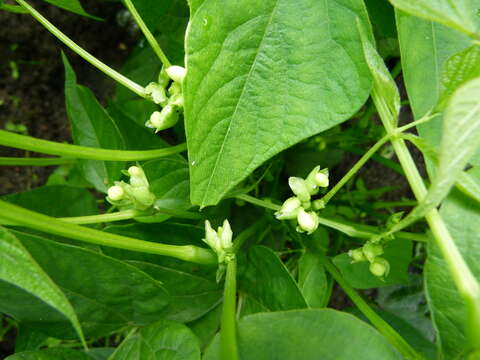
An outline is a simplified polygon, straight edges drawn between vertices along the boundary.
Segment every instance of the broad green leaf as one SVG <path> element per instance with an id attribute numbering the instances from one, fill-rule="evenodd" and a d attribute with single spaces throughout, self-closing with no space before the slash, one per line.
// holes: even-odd
<path id="1" fill-rule="evenodd" d="M 269 248 L 262 246 L 256 246 L 249 250 L 244 263 L 240 260 L 238 283 L 239 291 L 256 304 L 264 311 L 277 311 L 284 310 L 299 309 L 308 307 L 306 301 L 297 285 L 291 275 L 276 254 Z"/>
<path id="2" fill-rule="evenodd" d="M 480 203 L 480 166 L 476 166 L 468 172 L 462 172 L 459 176 L 457 183 L 457 188 L 461 191 L 466 195 Z"/>
<path id="3" fill-rule="evenodd" d="M 159 19 L 167 10 L 171 4 L 173 0 L 164 0 L 160 1 L 154 0 L 131 0 L 140 16 L 147 26 L 152 32 L 155 30 L 158 25 Z"/>
<path id="4" fill-rule="evenodd" d="M 434 108 L 438 101 L 442 92 L 442 74 L 446 61 L 453 55 L 467 48 L 471 43 L 470 39 L 466 36 L 442 25 L 414 17 L 401 12 L 397 11 L 397 24 L 401 53 L 403 76 L 414 117 L 418 120 Z M 419 134 L 435 147 L 440 143 L 442 123 L 442 117 L 438 116 L 427 123 L 418 126 Z"/>
<path id="5" fill-rule="evenodd" d="M 105 335 L 126 325 L 142 325 L 154 322 L 163 316 L 168 303 L 169 297 L 165 290 L 160 283 L 135 267 L 93 251 L 69 245 L 61 244 L 40 237 L 14 231 L 16 235 L 34 258 L 44 270 L 63 291 L 75 310 L 86 335 L 93 337 Z M 23 305 L 19 304 L 19 311 L 25 314 L 22 320 L 52 336 L 64 339 L 72 338 L 72 334 L 66 324 L 64 319 L 41 307 L 37 303 L 30 301 Z"/>
<path id="6" fill-rule="evenodd" d="M 91 193 L 84 189 L 65 186 L 43 186 L 30 191 L 23 192 L 5 196 L 3 199 L 16 205 L 54 217 L 66 217 L 92 215 L 98 214 L 98 209 L 95 199 Z"/>
<path id="7" fill-rule="evenodd" d="M 288 360 L 311 359 L 334 360 L 365 360 L 380 359 L 385 360 L 402 359 L 401 355 L 374 329 L 362 321 L 349 314 L 344 313 L 329 309 L 302 310 L 257 314 L 245 317 L 238 322 L 238 337 L 240 357 L 243 360 L 268 360 L 277 359 Z M 204 360 L 221 360 L 220 354 L 219 337 L 217 337 L 206 353 Z"/>
<path id="8" fill-rule="evenodd" d="M 301 4 L 287 0 L 225 0 L 220 3 L 215 0 L 191 1 L 192 14 L 186 41 L 187 76 L 184 83 L 186 131 L 188 143 L 192 193 L 192 203 L 202 207 L 217 204 L 225 194 L 270 157 L 310 136 L 323 131 L 349 118 L 365 102 L 371 86 L 370 75 L 364 60 L 355 21 L 358 16 L 366 29 L 370 29 L 364 4 L 358 0 L 304 0 Z"/>
<path id="9" fill-rule="evenodd" d="M 124 260 L 128 260 L 129 264 L 136 266 L 158 281 L 162 282 L 162 286 L 168 291 L 171 299 L 165 313 L 168 318 L 183 322 L 192 321 L 204 315 L 217 305 L 222 295 L 221 287 L 215 281 L 216 267 L 207 267 L 160 256 L 109 248 L 104 248 L 105 254 Z M 182 224 L 162 223 L 158 224 L 140 224 L 121 226 L 107 226 L 106 231 L 143 240 L 174 245 L 202 245 L 201 240 L 204 236 L 204 229 Z"/>
<path id="10" fill-rule="evenodd" d="M 428 256 L 425 271 L 425 279 L 430 309 L 435 326 L 438 332 L 438 343 L 443 351 L 445 359 L 463 358 L 467 345 L 465 331 L 465 319 L 466 309 L 463 299 L 458 292 L 450 274 L 446 263 L 439 248 L 438 248 L 433 240 L 429 243 Z M 480 205 L 470 200 L 457 192 L 452 192 L 442 205 L 440 213 L 458 248 L 470 269 L 476 278 L 480 278 L 480 264 L 478 260 L 478 255 L 480 251 Z"/>
<path id="11" fill-rule="evenodd" d="M 371 22 L 377 45 L 377 49 L 382 58 L 399 57 L 399 51 L 395 21 L 395 13 L 394 8 L 388 1 L 366 0 L 365 4 L 368 10 L 369 17 Z"/>
<path id="12" fill-rule="evenodd" d="M 447 102 L 453 93 L 462 85 L 468 81 L 480 76 L 480 45 L 474 45 L 453 55 L 446 61 L 441 79 L 443 90 L 439 100 L 439 105 L 442 110 L 447 104 Z"/>
<path id="13" fill-rule="evenodd" d="M 67 112 L 71 125 L 73 138 L 75 144 L 85 146 L 120 150 L 125 148 L 124 141 L 118 128 L 115 123 L 104 109 L 98 102 L 92 92 L 87 88 L 76 84 L 76 76 L 65 55 L 62 53 L 65 69 L 65 92 Z M 102 192 L 106 192 L 109 185 L 112 185 L 114 181 L 119 179 L 124 163 L 120 162 L 91 160 L 79 160 L 84 176 L 96 189 Z"/>
<path id="14" fill-rule="evenodd" d="M 326 307 L 329 297 L 329 285 L 323 265 L 319 256 L 311 252 L 307 252 L 299 259 L 298 270 L 299 274 L 298 285 L 309 307 L 319 308 Z"/>
<path id="15" fill-rule="evenodd" d="M 79 0 L 43 0 L 51 4 L 66 10 L 80 15 L 89 17 L 95 19 L 100 20 L 100 18 L 91 15 L 86 12 L 83 8 Z"/>
<path id="16" fill-rule="evenodd" d="M 4 360 L 91 360 L 93 359 L 83 352 L 66 348 L 51 348 L 47 349 L 34 351 L 27 351 L 15 354 L 8 357 Z"/>
<path id="17" fill-rule="evenodd" d="M 378 102 L 382 104 L 385 109 L 389 113 L 391 125 L 395 128 L 397 125 L 400 108 L 400 97 L 398 89 L 395 82 L 385 64 L 382 58 L 372 44 L 364 30 L 361 23 L 358 23 L 359 33 L 360 31 L 364 56 L 373 78 L 373 84 L 372 97 L 376 103 Z"/>
<path id="18" fill-rule="evenodd" d="M 220 327 L 220 322 L 222 310 L 222 305 L 220 304 L 202 317 L 194 321 L 187 324 L 197 337 L 200 342 L 202 351 L 208 344 L 210 344 L 215 335 Z"/>
<path id="19" fill-rule="evenodd" d="M 334 264 L 338 267 L 342 275 L 351 286 L 360 289 L 376 288 L 389 285 L 405 283 L 408 282 L 408 267 L 412 258 L 412 245 L 411 241 L 401 239 L 397 239 L 389 242 L 385 245 L 383 257 L 390 263 L 390 273 L 383 281 L 369 272 L 369 262 L 352 263 L 350 256 L 346 253 L 338 255 L 333 259 Z"/>
<path id="20" fill-rule="evenodd" d="M 19 352 L 28 351 L 38 350 L 45 343 L 49 336 L 35 329 L 30 329 L 28 325 L 26 325 L 19 323 L 15 340 L 15 353 Z"/>
<path id="21" fill-rule="evenodd" d="M 199 341 L 188 327 L 182 324 L 167 320 L 163 320 L 143 328 L 136 333 L 126 338 L 109 359 L 110 360 L 131 360 L 135 359 L 156 360 L 200 360 L 200 354 Z"/>
<path id="22" fill-rule="evenodd" d="M 50 308 L 52 312 L 56 312 L 65 316 L 72 325 L 78 335 L 83 339 L 83 333 L 76 313 L 69 300 L 58 286 L 48 275 L 29 253 L 19 240 L 10 232 L 3 228 L 0 228 L 0 287 L 4 290 L 15 287 L 18 292 L 25 292 Z M 0 300 L 0 311 L 20 320 L 28 310 L 22 307 L 22 304 L 17 303 L 14 298 L 9 296 L 8 292 L 2 293 Z M 42 314 L 37 314 L 40 318 Z"/>
<path id="23" fill-rule="evenodd" d="M 457 30 L 477 39 L 480 37 L 480 20 L 478 16 L 478 4 L 477 0 L 460 0 L 456 1 L 448 0 L 389 0 L 393 5 L 399 9 L 414 16 L 423 18 L 427 20 L 434 21 Z"/>

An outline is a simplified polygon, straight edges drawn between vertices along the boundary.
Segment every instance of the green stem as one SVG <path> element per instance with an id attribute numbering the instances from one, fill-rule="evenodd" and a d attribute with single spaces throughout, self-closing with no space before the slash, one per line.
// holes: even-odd
<path id="1" fill-rule="evenodd" d="M 96 58 L 91 54 L 79 46 L 72 40 L 63 33 L 24 0 L 15 0 L 23 7 L 38 21 L 49 31 L 67 46 L 76 53 L 98 69 L 135 93 L 142 97 L 147 97 L 147 95 L 144 88 L 111 68 L 107 65 Z"/>
<path id="2" fill-rule="evenodd" d="M 403 170 L 401 166 L 396 162 L 390 159 L 386 158 L 383 157 L 377 154 L 373 154 L 375 155 L 372 155 L 371 159 L 399 174 L 400 175 L 404 176 Z M 352 146 L 347 146 L 349 147 L 341 147 L 340 149 L 351 153 L 359 155 L 363 155 L 364 154 L 364 150 L 363 149 Z"/>
<path id="3" fill-rule="evenodd" d="M 32 229 L 89 243 L 139 252 L 168 256 L 195 263 L 212 265 L 217 264 L 217 257 L 213 252 L 204 248 L 189 245 L 181 246 L 168 245 L 135 239 L 72 224 L 35 212 L 20 207 L 0 200 L 0 217 L 7 220 Z"/>
<path id="4" fill-rule="evenodd" d="M 8 11 L 14 13 L 22 14 L 26 14 L 29 12 L 21 6 L 15 5 L 6 4 L 0 3 L 0 10 L 3 10 Z"/>
<path id="5" fill-rule="evenodd" d="M 237 360 L 239 359 L 237 344 L 236 327 L 236 259 L 234 258 L 227 263 L 223 304 L 223 309 L 221 319 L 221 329 L 220 333 L 221 357 L 222 359 Z"/>
<path id="6" fill-rule="evenodd" d="M 2 130 L 0 130 L 0 145 L 37 152 L 51 155 L 55 155 L 73 158 L 84 159 L 110 161 L 136 161 L 153 159 L 172 155 L 186 150 L 186 144 L 182 144 L 165 148 L 150 150 L 142 150 L 136 151 L 104 149 L 67 144 L 39 139 Z"/>
<path id="7" fill-rule="evenodd" d="M 356 306 L 380 333 L 384 335 L 395 348 L 407 359 L 424 359 L 421 355 L 416 352 L 389 324 L 380 317 L 343 277 L 334 265 L 327 259 L 325 259 L 324 264 L 325 268 L 342 288 Z"/>
<path id="8" fill-rule="evenodd" d="M 124 2 L 130 12 L 140 28 L 152 48 L 159 58 L 163 64 L 165 68 L 171 67 L 171 64 L 155 38 L 146 25 L 138 12 L 134 6 L 131 0 L 124 0 Z"/>
<path id="9" fill-rule="evenodd" d="M 387 202 L 381 201 L 375 202 L 372 206 L 373 209 L 379 209 L 397 207 L 406 207 L 404 206 L 411 207 L 415 206 L 419 203 L 418 202 L 414 200 L 403 200 L 399 201 L 393 201 Z"/>
<path id="10" fill-rule="evenodd" d="M 351 237 L 358 238 L 369 239 L 378 235 L 379 233 L 376 227 L 362 224 L 358 224 L 346 221 L 335 219 L 330 219 L 323 217 L 319 217 L 319 224 L 339 231 Z M 277 212 L 281 207 L 280 206 L 245 194 L 235 196 L 235 197 L 242 200 Z M 422 242 L 427 242 L 428 239 L 425 235 L 401 231 L 395 234 L 398 239 L 410 240 Z"/>
<path id="11" fill-rule="evenodd" d="M 476 279 L 463 258 L 440 215 L 437 209 L 432 209 L 425 216 L 437 244 L 447 264 L 448 269 L 460 294 L 467 304 L 468 316 L 466 317 L 467 331 L 470 338 L 471 345 L 476 349 L 480 349 L 480 325 L 471 323 L 472 319 L 477 319 L 480 315 L 480 287 Z M 411 187 L 413 192 L 419 203 L 424 199 L 427 194 L 427 189 L 420 175 L 413 159 L 403 139 L 397 136 L 398 130 L 394 128 L 392 116 L 388 111 L 381 96 L 374 90 L 372 96 L 384 126 L 388 134 L 392 134 L 391 141 L 396 154 L 405 172 L 407 180 Z"/>
<path id="12" fill-rule="evenodd" d="M 64 221 L 73 224 L 88 224 L 103 223 L 119 221 L 131 219 L 135 217 L 140 215 L 141 213 L 135 210 L 125 210 L 111 213 L 107 213 L 98 215 L 85 216 L 73 217 L 68 217 L 58 218 L 58 220 Z"/>
<path id="13" fill-rule="evenodd" d="M 332 197 L 340 190 L 342 186 L 346 184 L 361 168 L 370 158 L 375 152 L 379 149 L 388 141 L 390 136 L 384 136 L 371 147 L 343 177 L 327 194 L 323 196 L 321 200 L 323 200 L 325 205 L 329 202 Z"/>
<path id="14" fill-rule="evenodd" d="M 77 161 L 75 159 L 65 158 L 33 158 L 25 157 L 27 158 L 15 157 L 0 157 L 0 166 L 45 166 L 58 165 L 73 164 Z"/>

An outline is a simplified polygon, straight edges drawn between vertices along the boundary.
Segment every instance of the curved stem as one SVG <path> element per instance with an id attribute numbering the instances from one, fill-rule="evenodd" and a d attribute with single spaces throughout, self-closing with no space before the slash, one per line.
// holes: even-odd
<path id="1" fill-rule="evenodd" d="M 156 243 L 127 237 L 97 230 L 90 228 L 68 223 L 36 212 L 31 211 L 4 201 L 0 201 L 0 217 L 16 224 L 40 231 L 89 243 L 134 251 L 173 257 L 186 261 L 202 264 L 212 265 L 217 264 L 217 257 L 212 251 L 195 246 L 178 246 Z"/>
<path id="2" fill-rule="evenodd" d="M 142 31 L 150 45 L 159 58 L 163 64 L 165 68 L 171 67 L 171 64 L 155 38 L 146 25 L 138 12 L 134 6 L 131 0 L 124 0 L 124 2 L 130 12 L 134 18 L 136 22 Z"/>
<path id="3" fill-rule="evenodd" d="M 76 163 L 76 159 L 66 158 L 36 158 L 24 157 L 26 158 L 18 157 L 0 157 L 0 166 L 44 166 L 59 165 L 72 164 Z"/>
<path id="4" fill-rule="evenodd" d="M 73 217 L 68 217 L 58 218 L 58 220 L 64 221 L 73 224 L 90 224 L 112 222 L 126 220 L 131 219 L 141 214 L 141 213 L 135 210 L 125 210 L 121 211 L 96 215 L 85 216 Z"/>
<path id="5" fill-rule="evenodd" d="M 84 159 L 110 161 L 136 161 L 153 159 L 170 155 L 185 151 L 187 147 L 185 143 L 170 147 L 152 150 L 118 150 L 95 148 L 61 143 L 39 139 L 2 130 L 0 130 L 0 145 L 37 152 L 52 155 L 62 156 L 79 159 Z"/>
<path id="6" fill-rule="evenodd" d="M 72 50 L 88 62 L 113 79 L 137 94 L 142 97 L 147 97 L 147 95 L 144 88 L 111 68 L 107 65 L 79 46 L 51 23 L 30 5 L 25 0 L 15 0 L 23 7 L 38 21 L 49 31 Z"/>
<path id="7" fill-rule="evenodd" d="M 416 352 L 390 325 L 379 316 L 368 304 L 342 276 L 335 266 L 326 258 L 323 263 L 325 268 L 342 288 L 356 306 L 375 327 L 380 333 L 384 335 L 395 348 L 407 359 L 424 359 L 421 355 Z"/>
<path id="8" fill-rule="evenodd" d="M 327 194 L 323 196 L 321 200 L 323 200 L 325 205 L 329 202 L 332 197 L 340 190 L 342 186 L 346 184 L 361 168 L 370 158 L 375 152 L 379 149 L 389 140 L 390 136 L 386 135 L 374 144 L 355 164 L 331 190 Z"/>
<path id="9" fill-rule="evenodd" d="M 220 343 L 221 347 L 221 359 L 239 360 L 237 344 L 236 329 L 236 259 L 234 258 L 227 263 L 224 293 L 223 309 L 221 319 Z"/>

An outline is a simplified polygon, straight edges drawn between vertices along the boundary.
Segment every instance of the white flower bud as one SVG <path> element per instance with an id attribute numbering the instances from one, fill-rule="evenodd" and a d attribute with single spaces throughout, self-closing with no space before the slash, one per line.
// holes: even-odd
<path id="1" fill-rule="evenodd" d="M 125 191 L 124 190 L 121 186 L 115 185 L 109 188 L 107 193 L 109 198 L 113 201 L 119 201 L 123 199 L 125 195 Z"/>
<path id="2" fill-rule="evenodd" d="M 155 104 L 159 104 L 163 106 L 165 104 L 166 104 L 168 100 L 164 87 L 159 84 L 152 82 L 146 86 L 145 90 Z"/>
<path id="3" fill-rule="evenodd" d="M 390 265 L 389 263 L 386 259 L 378 257 L 370 264 L 369 269 L 372 274 L 378 277 L 383 278 L 384 276 L 388 276 L 390 269 Z"/>
<path id="4" fill-rule="evenodd" d="M 295 219 L 297 216 L 299 209 L 300 211 L 301 204 L 300 200 L 296 197 L 291 197 L 285 201 L 279 211 L 278 211 L 274 214 L 277 219 L 280 220 Z"/>
<path id="5" fill-rule="evenodd" d="M 315 175 L 315 183 L 320 187 L 328 187 L 329 185 L 329 179 L 328 174 L 322 173 L 324 172 L 320 172 Z"/>
<path id="6" fill-rule="evenodd" d="M 138 166 L 131 166 L 128 170 L 127 172 L 130 177 L 130 185 L 132 185 L 132 187 L 144 187 L 148 188 L 149 187 L 149 183 L 144 172 L 142 168 Z"/>
<path id="7" fill-rule="evenodd" d="M 225 219 L 222 227 L 219 228 L 218 232 L 219 238 L 220 236 L 221 245 L 223 249 L 227 249 L 231 247 L 232 245 L 232 241 L 233 233 L 231 229 L 230 225 L 227 219 Z"/>
<path id="8" fill-rule="evenodd" d="M 176 106 L 168 104 L 159 112 L 157 111 L 152 114 L 149 120 L 145 125 L 148 127 L 155 128 L 157 132 L 171 127 L 175 125 L 179 119 L 179 115 L 176 110 Z"/>
<path id="9" fill-rule="evenodd" d="M 306 202 L 310 201 L 310 190 L 305 180 L 301 178 L 297 177 L 290 177 L 289 180 L 289 186 L 293 192 L 298 198 L 301 202 Z"/>
<path id="10" fill-rule="evenodd" d="M 217 233 L 211 226 L 210 222 L 207 219 L 205 222 L 205 239 L 202 240 L 207 244 L 215 251 L 216 251 L 221 248 L 220 247 L 220 242 Z"/>
<path id="11" fill-rule="evenodd" d="M 184 79 L 186 75 L 186 69 L 183 67 L 175 65 L 171 66 L 166 69 L 166 72 L 171 79 L 176 82 L 181 83 Z"/>
<path id="12" fill-rule="evenodd" d="M 318 215 L 314 212 L 307 212 L 302 208 L 300 208 L 300 209 L 297 216 L 297 220 L 299 225 L 299 229 L 306 232 L 310 234 L 315 231 L 318 227 L 319 223 Z"/>
<path id="13" fill-rule="evenodd" d="M 139 177 L 144 176 L 144 172 L 143 171 L 140 167 L 136 166 L 131 166 L 127 171 L 130 176 L 135 177 Z"/>

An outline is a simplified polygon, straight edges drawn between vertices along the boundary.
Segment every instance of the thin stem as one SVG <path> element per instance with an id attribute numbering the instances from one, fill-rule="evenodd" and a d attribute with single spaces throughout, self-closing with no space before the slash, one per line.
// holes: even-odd
<path id="1" fill-rule="evenodd" d="M 49 31 L 67 46 L 76 53 L 98 69 L 135 93 L 142 97 L 147 97 L 147 95 L 144 88 L 138 84 L 127 78 L 110 67 L 79 46 L 72 40 L 63 33 L 24 0 L 15 0 L 21 5 L 38 21 Z"/>
<path id="2" fill-rule="evenodd" d="M 169 245 L 140 240 L 110 233 L 97 230 L 90 228 L 68 223 L 33 211 L 28 210 L 13 204 L 0 200 L 0 218 L 1 218 L 32 229 L 89 243 L 134 251 L 173 257 L 186 261 L 202 264 L 213 265 L 217 263 L 217 258 L 212 251 L 192 245 L 179 246 Z"/>
<path id="3" fill-rule="evenodd" d="M 150 150 L 117 150 L 96 148 L 67 144 L 39 139 L 2 130 L 0 130 L 0 145 L 42 153 L 80 159 L 84 159 L 110 161 L 136 161 L 153 159 L 172 155 L 186 150 L 186 143 L 165 148 Z"/>
<path id="4" fill-rule="evenodd" d="M 32 158 L 28 157 L 24 158 L 18 157 L 0 157 L 0 166 L 44 166 L 59 165 L 72 164 L 76 163 L 76 159 L 64 158 Z"/>
<path id="5" fill-rule="evenodd" d="M 390 169 L 394 171 L 400 175 L 404 176 L 404 173 L 402 167 L 396 162 L 390 159 L 386 158 L 383 157 L 377 154 L 373 154 L 375 155 L 372 155 L 371 159 Z M 351 153 L 359 155 L 363 155 L 364 154 L 364 150 L 363 149 L 352 146 L 347 146 L 349 147 L 341 147 L 342 150 L 347 151 Z"/>
<path id="6" fill-rule="evenodd" d="M 227 263 L 224 293 L 223 308 L 221 320 L 220 342 L 222 359 L 238 360 L 239 358 L 237 345 L 236 328 L 236 259 L 234 258 Z"/>
<path id="7" fill-rule="evenodd" d="M 352 301 L 357 307 L 380 333 L 384 335 L 395 348 L 407 359 L 424 359 L 421 355 L 416 352 L 389 324 L 380 317 L 343 277 L 334 265 L 326 258 L 323 264 L 325 268 L 342 288 Z"/>
<path id="8" fill-rule="evenodd" d="M 323 217 L 319 217 L 319 224 L 332 228 L 346 234 L 351 237 L 358 238 L 369 239 L 378 235 L 379 233 L 376 227 L 362 224 L 358 224 L 346 221 L 335 219 L 330 219 Z M 278 205 L 256 198 L 246 194 L 234 196 L 242 200 L 277 212 L 281 207 Z M 428 239 L 425 235 L 421 234 L 400 231 L 394 235 L 400 239 L 423 242 L 427 242 Z"/>
<path id="9" fill-rule="evenodd" d="M 131 219 L 137 216 L 141 215 L 141 213 L 135 210 L 125 210 L 116 212 L 97 215 L 86 216 L 72 217 L 68 217 L 58 218 L 58 220 L 64 221 L 73 224 L 90 224 L 112 222 L 126 220 Z"/>
<path id="10" fill-rule="evenodd" d="M 332 197 L 340 190 L 342 186 L 346 184 L 361 168 L 370 158 L 375 152 L 379 149 L 388 141 L 390 136 L 384 136 L 371 147 L 343 177 L 332 189 L 330 189 L 328 193 L 322 197 L 322 199 L 325 205 L 329 202 Z"/>
<path id="11" fill-rule="evenodd" d="M 400 132 L 398 133 L 404 132 L 409 129 L 415 127 L 419 125 L 427 122 L 436 117 L 440 115 L 439 113 L 434 113 L 436 114 L 428 114 L 423 117 L 420 119 L 412 122 L 396 129 L 397 133 Z"/>
<path id="12" fill-rule="evenodd" d="M 159 58 L 163 64 L 165 68 L 171 67 L 171 64 L 155 38 L 146 25 L 138 12 L 134 6 L 131 0 L 124 0 L 124 2 L 130 12 L 140 28 L 145 36 L 150 45 Z"/>
<path id="13" fill-rule="evenodd" d="M 418 204 L 418 202 L 414 200 L 401 200 L 403 201 L 399 201 L 383 202 L 384 201 L 375 202 L 372 206 L 373 209 L 379 209 L 397 207 L 414 206 Z"/>
<path id="14" fill-rule="evenodd" d="M 478 319 L 480 315 L 480 287 L 476 279 L 463 258 L 440 215 L 437 209 L 432 209 L 425 216 L 437 244 L 447 264 L 448 269 L 460 294 L 467 305 L 468 316 L 466 318 L 467 332 L 472 346 L 477 349 L 480 349 L 480 332 L 478 324 L 471 323 L 472 319 Z M 427 194 L 427 189 L 421 177 L 413 159 L 403 139 L 396 136 L 392 136 L 391 141 L 396 154 L 405 172 L 407 180 L 416 198 L 420 202 L 424 199 Z M 372 97 L 379 112 L 380 117 L 388 134 L 396 134 L 399 130 L 394 128 L 391 115 L 386 108 L 382 97 L 373 90 Z"/>

